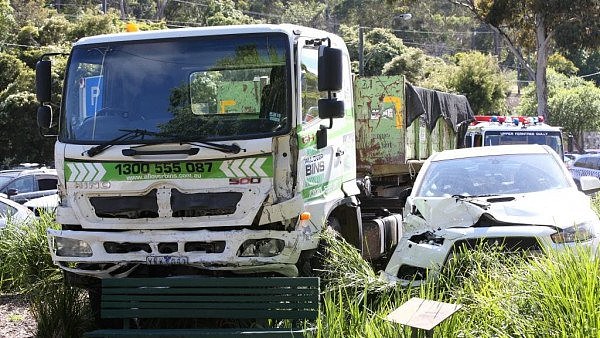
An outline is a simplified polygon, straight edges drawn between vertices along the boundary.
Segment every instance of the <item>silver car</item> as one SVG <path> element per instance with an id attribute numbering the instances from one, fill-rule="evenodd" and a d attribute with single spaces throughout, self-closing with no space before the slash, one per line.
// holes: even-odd
<path id="1" fill-rule="evenodd" d="M 596 249 L 600 238 L 600 220 L 592 209 L 589 196 L 579 191 L 563 162 L 550 147 L 538 145 L 510 145 L 450 150 L 433 154 L 424 164 L 416 179 L 413 189 L 407 200 L 403 213 L 402 235 L 389 264 L 382 276 L 389 280 L 405 283 L 424 280 L 437 274 L 456 249 L 483 244 L 498 245 L 503 251 L 531 251 L 540 252 L 547 248 L 559 249 L 574 245 L 584 245 Z M 590 192 L 600 190 L 600 180 L 593 177 L 585 177 L 580 181 L 582 190 Z"/>

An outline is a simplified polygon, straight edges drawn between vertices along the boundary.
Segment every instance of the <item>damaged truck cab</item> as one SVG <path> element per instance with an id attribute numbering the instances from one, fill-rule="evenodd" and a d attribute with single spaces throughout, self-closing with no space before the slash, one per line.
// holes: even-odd
<path id="1" fill-rule="evenodd" d="M 254 274 L 296 276 L 310 272 L 322 229 L 331 226 L 372 261 L 386 262 L 401 235 L 401 209 L 421 160 L 434 151 L 457 147 L 461 128 L 473 118 L 464 96 L 449 111 L 432 110 L 420 94 L 421 89 L 405 85 L 403 76 L 353 80 L 347 48 L 341 38 L 327 32 L 293 25 L 249 25 L 182 29 L 114 34 L 83 38 L 72 47 L 65 76 L 54 159 L 59 173 L 60 204 L 56 215 L 62 229 L 47 231 L 53 261 L 84 286 L 101 278 L 145 276 Z M 38 111 L 39 127 L 51 128 L 50 60 L 44 56 L 36 66 L 37 96 L 42 105 Z"/>

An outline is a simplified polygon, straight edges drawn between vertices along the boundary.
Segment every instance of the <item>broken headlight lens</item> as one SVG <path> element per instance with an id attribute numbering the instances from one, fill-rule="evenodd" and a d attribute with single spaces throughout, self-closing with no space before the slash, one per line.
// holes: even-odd
<path id="1" fill-rule="evenodd" d="M 90 246 L 87 242 L 81 240 L 61 237 L 54 237 L 54 247 L 56 255 L 62 257 L 92 257 L 92 250 Z"/>
<path id="2" fill-rule="evenodd" d="M 571 227 L 560 230 L 556 233 L 551 235 L 553 242 L 559 244 L 569 243 L 584 242 L 589 240 L 595 237 L 595 235 L 590 224 L 586 223 L 580 223 L 582 224 L 575 225 Z"/>
<path id="3" fill-rule="evenodd" d="M 272 257 L 280 254 L 283 249 L 284 249 L 285 243 L 283 240 L 279 239 L 268 238 L 266 239 L 253 239 L 247 240 L 242 244 L 238 250 L 237 255 L 240 257 Z"/>

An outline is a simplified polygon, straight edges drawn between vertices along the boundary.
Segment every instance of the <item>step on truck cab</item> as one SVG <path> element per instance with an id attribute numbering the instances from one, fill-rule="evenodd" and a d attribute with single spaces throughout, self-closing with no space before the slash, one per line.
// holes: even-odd
<path id="1" fill-rule="evenodd" d="M 142 276 L 255 274 L 296 276 L 310 273 L 323 229 L 332 227 L 359 249 L 367 260 L 385 262 L 401 235 L 401 205 L 421 160 L 433 151 L 457 147 L 461 128 L 473 118 L 464 97 L 454 97 L 452 112 L 429 109 L 431 100 L 420 99 L 425 90 L 407 85 L 402 76 L 359 79 L 353 83 L 347 48 L 341 38 L 328 32 L 293 25 L 250 25 L 178 29 L 105 35 L 83 38 L 73 45 L 67 65 L 59 117 L 55 156 L 59 179 L 60 205 L 56 211 L 61 230 L 47 230 L 52 260 L 67 272 L 68 280 L 85 285 L 102 278 Z M 50 73 L 52 55 L 43 56 L 36 66 L 36 83 L 39 102 L 38 125 L 51 128 Z"/>

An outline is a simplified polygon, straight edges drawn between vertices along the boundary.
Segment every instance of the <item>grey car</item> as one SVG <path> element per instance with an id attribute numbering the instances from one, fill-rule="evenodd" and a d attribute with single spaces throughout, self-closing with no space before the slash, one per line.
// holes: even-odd
<path id="1" fill-rule="evenodd" d="M 32 199 L 55 194 L 57 193 L 57 185 L 58 179 L 56 170 L 43 167 L 35 169 L 17 169 L 0 171 L 0 192 L 6 195 L 12 200 L 22 204 Z"/>

